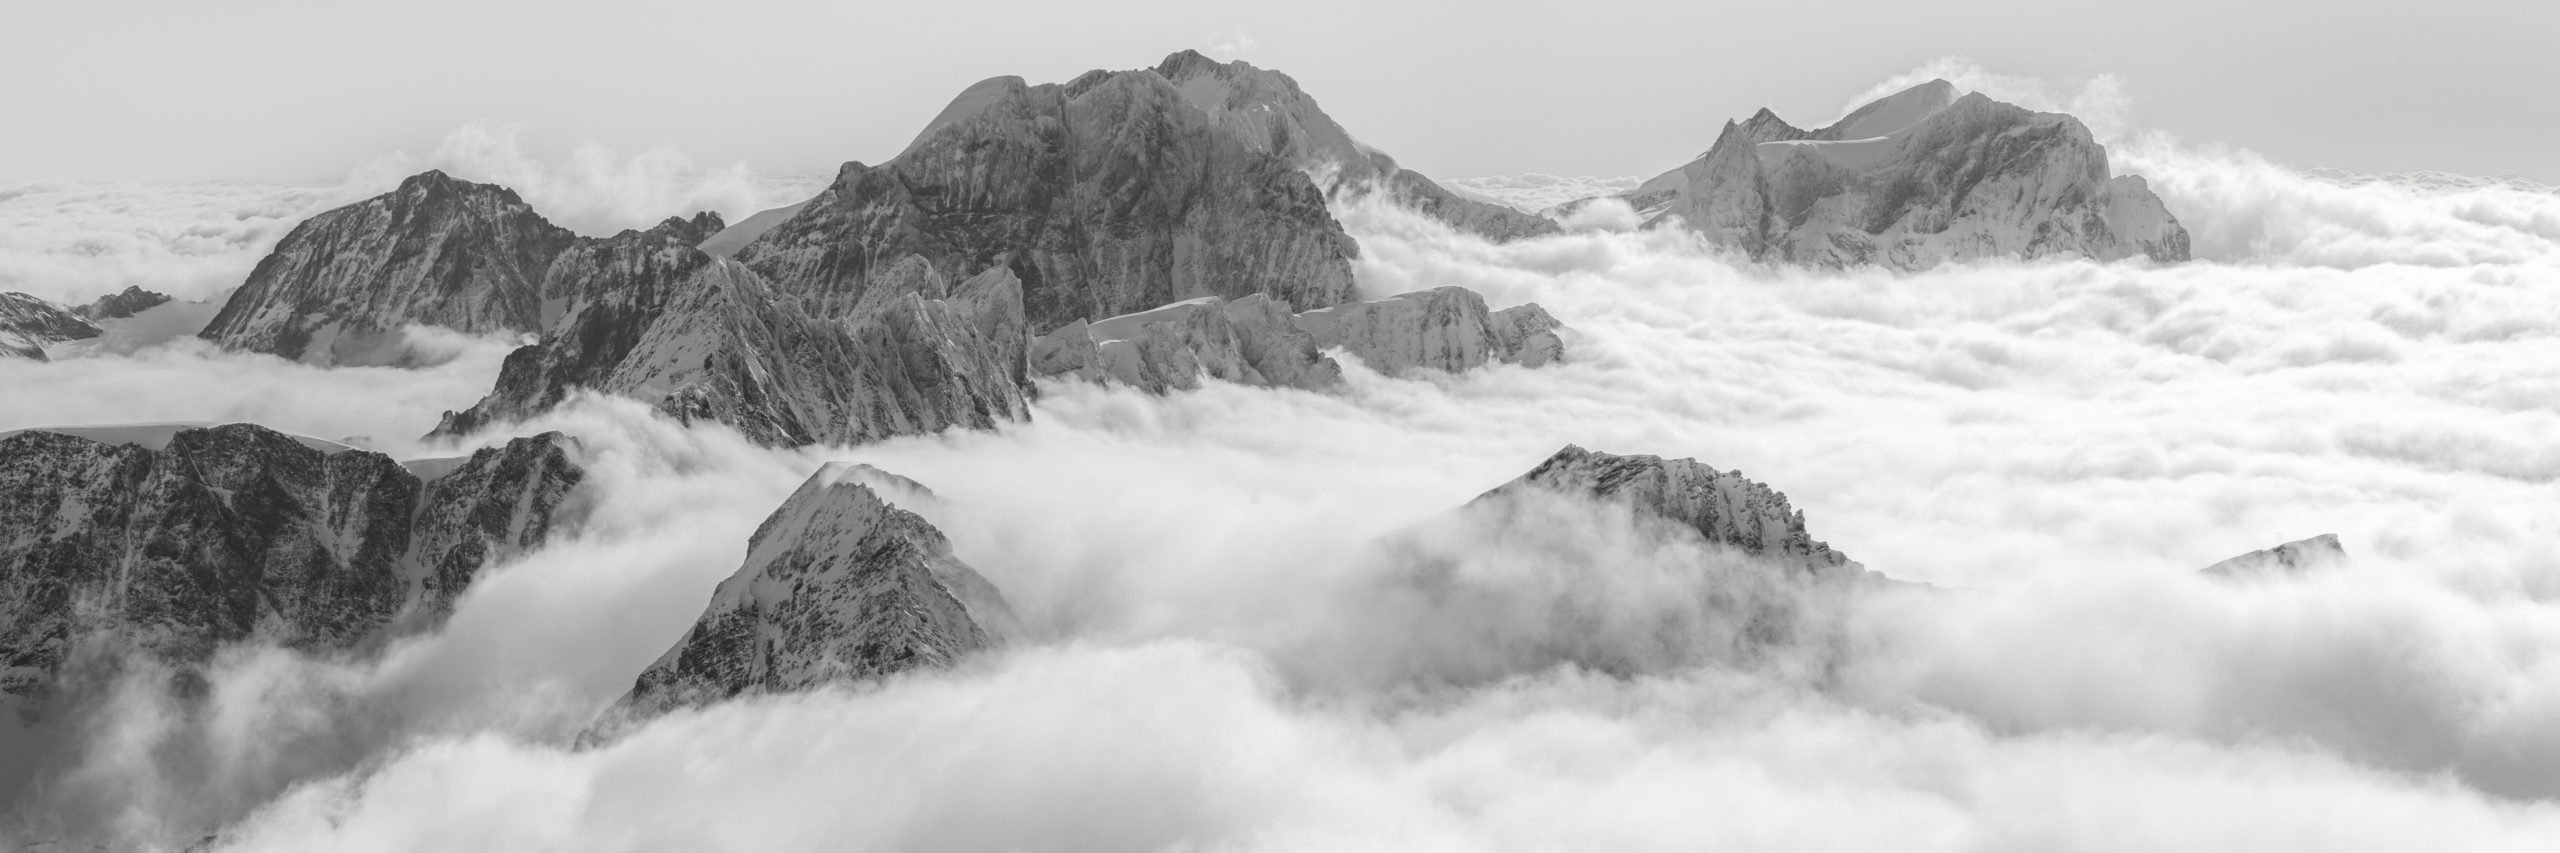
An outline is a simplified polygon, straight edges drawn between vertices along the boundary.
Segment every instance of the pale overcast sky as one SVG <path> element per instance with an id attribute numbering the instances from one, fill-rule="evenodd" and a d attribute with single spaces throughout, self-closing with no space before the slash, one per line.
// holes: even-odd
<path id="1" fill-rule="evenodd" d="M 961 87 L 999 73 L 1057 82 L 1089 68 L 1142 68 L 1185 46 L 1290 72 L 1354 133 L 1430 174 L 1654 174 L 1696 154 L 1724 121 L 1766 105 L 1803 124 L 1831 119 L 1849 96 L 1937 57 L 1964 56 L 1997 73 L 2065 79 L 2112 73 L 2134 99 L 2137 126 L 2252 149 L 2286 164 L 2380 171 L 2432 169 L 2560 182 L 2559 3 L 2457 0 L 2417 3 L 2158 0 L 2101 4 L 1986 2 L 1641 3 L 1165 2 L 912 3 L 714 2 L 116 2 L 4 3 L 1 10 L 0 178 L 323 179 L 392 150 L 420 152 L 471 119 L 521 123 L 539 156 L 590 140 L 626 153 L 671 144 L 705 166 L 743 161 L 759 172 L 802 172 L 891 156 Z"/>

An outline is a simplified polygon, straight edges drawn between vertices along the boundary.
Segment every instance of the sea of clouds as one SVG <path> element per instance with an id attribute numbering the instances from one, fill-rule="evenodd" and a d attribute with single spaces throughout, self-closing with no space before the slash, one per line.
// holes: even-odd
<path id="1" fill-rule="evenodd" d="M 1559 237 L 1493 246 L 1374 202 L 1343 206 L 1368 294 L 1464 284 L 1501 306 L 1535 301 L 1571 327 L 1566 364 L 1395 380 L 1351 366 L 1346 390 L 1324 394 L 1219 385 L 1166 397 L 1078 385 L 1049 385 L 1026 424 L 847 448 L 761 450 L 718 428 L 683 429 L 622 400 L 586 399 L 520 429 L 565 429 L 584 440 L 596 504 L 582 529 L 482 579 L 444 629 L 359 660 L 245 646 L 223 655 L 202 698 L 177 702 L 143 672 L 57 738 L 43 785 L 5 834 L 251 850 L 1488 850 L 2546 850 L 2560 829 L 2560 399 L 2560 196 L 2517 184 L 2320 176 L 2131 127 L 2114 83 L 2019 81 L 1948 62 L 1878 88 L 1941 76 L 2011 101 L 2088 115 L 2123 171 L 2143 174 L 2197 238 L 2195 264 L 1985 264 L 1910 275 L 1766 269 L 1734 261 L 1677 232 L 1636 230 L 1624 205 L 1591 205 Z M 576 734 L 689 626 L 764 514 L 830 460 L 863 461 L 921 481 L 942 497 L 924 511 L 1024 617 L 1018 643 L 951 671 L 673 714 L 600 748 L 572 749 Z M 0 286 L 78 301 L 134 283 L 202 296 L 231 285 L 297 219 L 430 165 L 515 186 L 538 208 L 591 234 L 705 206 L 737 213 L 794 200 L 814 186 L 686 165 L 674 154 L 539 165 L 478 127 L 438 152 L 330 187 L 25 187 L 0 192 Z M 0 361 L 1 426 L 155 420 L 249 420 L 416 457 L 459 452 L 415 437 L 485 392 L 510 341 L 462 339 L 434 368 L 324 370 L 180 343 L 42 364 Z M 1730 560 L 1588 505 L 1541 503 L 1497 526 L 1449 512 L 1565 446 L 1699 459 L 1783 490 L 1816 536 L 1907 586 L 1799 609 L 1805 648 L 1737 654 L 1708 587 L 1740 581 Z M 2195 575 L 2214 560 L 2323 532 L 2339 534 L 2354 562 L 2302 578 L 2230 582 Z M 1427 562 L 1444 584 L 1418 596 L 1410 576 Z"/>

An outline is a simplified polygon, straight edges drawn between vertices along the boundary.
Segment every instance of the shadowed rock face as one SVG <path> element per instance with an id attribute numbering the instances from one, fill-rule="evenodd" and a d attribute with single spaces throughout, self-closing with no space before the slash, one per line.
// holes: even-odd
<path id="1" fill-rule="evenodd" d="M 28 294 L 8 292 L 0 294 L 0 358 L 13 357 L 43 361 L 48 360 L 44 347 L 51 344 L 97 337 L 102 331 L 83 317 Z"/>
<path id="2" fill-rule="evenodd" d="M 1343 347 L 1373 369 L 1391 375 L 1424 368 L 1455 374 L 1496 362 L 1538 367 L 1562 358 L 1561 324 L 1534 303 L 1491 312 L 1479 294 L 1461 287 L 1449 286 L 1302 313 L 1295 319 L 1322 347 Z"/>
<path id="3" fill-rule="evenodd" d="M 1641 518 L 1656 518 L 1692 529 L 1711 543 L 1724 545 L 1772 563 L 1792 567 L 1819 576 L 1845 576 L 1863 573 L 1863 567 L 1807 533 L 1802 512 L 1792 509 L 1783 494 L 1736 471 L 1718 471 L 1691 459 L 1666 460 L 1652 455 L 1625 456 L 1596 452 L 1569 445 L 1523 476 L 1478 498 L 1477 503 L 1497 500 L 1530 488 L 1627 505 Z"/>
<path id="4" fill-rule="evenodd" d="M 943 666 L 998 644 L 1014 619 L 995 588 L 953 555 L 946 537 L 920 517 L 884 501 L 866 484 L 891 477 L 862 466 L 835 464 L 817 473 L 765 521 L 753 535 L 744 565 L 712 592 L 708 608 L 686 635 L 638 677 L 634 687 L 608 714 L 600 732 L 681 707 L 702 705 L 744 694 L 793 691 L 890 675 L 918 668 Z"/>
<path id="5" fill-rule="evenodd" d="M 542 548 L 554 530 L 577 515 L 572 505 L 586 473 L 576 460 L 576 441 L 556 431 L 479 449 L 448 471 L 429 471 L 422 478 L 418 510 L 412 525 L 409 574 L 414 578 L 411 609 L 421 621 L 431 624 L 444 618 L 485 567 Z"/>
<path id="6" fill-rule="evenodd" d="M 899 280 L 910 255 L 953 277 L 970 277 L 1001 266 L 1020 279 L 1028 321 L 1039 328 L 1111 316 L 1205 295 L 1233 298 L 1263 292 L 1299 309 L 1335 304 L 1352 294 L 1349 262 L 1357 248 L 1328 214 L 1322 192 L 1292 164 L 1221 132 L 1166 79 L 1151 71 L 1089 73 L 1069 83 L 1030 86 L 1010 77 L 974 86 L 907 151 L 883 165 L 847 164 L 829 189 L 737 251 L 736 258 L 780 288 L 808 299 L 819 314 L 844 310 Z"/>
<path id="7" fill-rule="evenodd" d="M 89 304 L 75 308 L 73 312 L 84 318 L 95 321 L 129 318 L 136 314 L 170 301 L 170 297 L 135 286 L 131 286 L 120 292 L 103 296 Z"/>
<path id="8" fill-rule="evenodd" d="M 2329 568 L 2346 562 L 2348 557 L 2336 534 L 2322 534 L 2309 538 L 2286 543 L 2224 560 L 2200 570 L 2202 574 L 2229 579 L 2282 577 L 2294 576 Z"/>
<path id="9" fill-rule="evenodd" d="M 1959 95 L 1953 85 L 1939 79 L 1868 105 L 1828 127 L 1803 131 L 1765 110 L 1740 123 L 1729 122 L 1709 151 L 1683 168 L 1648 181 L 1626 198 L 1656 224 L 1675 221 L 1755 259 L 1821 266 L 1879 265 L 1906 270 L 1975 259 L 2077 256 L 2105 260 L 2142 257 L 2169 263 L 2189 259 L 2189 237 L 2139 176 L 2111 176 L 2106 153 L 2082 123 L 2068 115 L 2034 112 L 1975 94 Z"/>
<path id="10" fill-rule="evenodd" d="M 1561 326 L 1534 303 L 1491 312 L 1475 292 L 1452 286 L 1289 315 L 1276 301 L 1257 295 L 1226 302 L 1203 298 L 1092 323 L 1073 322 L 1033 341 L 1030 359 L 1032 375 L 1115 382 L 1157 393 L 1197 388 L 1202 377 L 1255 386 L 1323 389 L 1341 382 L 1341 368 L 1322 350 L 1340 346 L 1375 370 L 1392 375 L 1426 369 L 1457 373 L 1495 362 L 1540 366 L 1562 358 Z"/>
<path id="11" fill-rule="evenodd" d="M 811 311 L 825 303 L 797 298 L 739 264 L 693 249 L 697 234 L 665 226 L 576 247 L 562 256 L 545 285 L 543 340 L 509 355 L 491 394 L 467 411 L 448 414 L 436 432 L 458 433 L 546 412 L 578 387 L 638 399 L 682 420 L 725 423 L 768 446 L 859 442 L 957 427 L 982 428 L 1027 417 L 1021 291 L 1008 269 L 994 268 L 953 288 L 922 258 L 895 265 L 896 279 L 832 314 Z"/>
<path id="12" fill-rule="evenodd" d="M 1282 304 L 1259 294 L 1222 302 L 1211 296 L 1094 323 L 1073 322 L 1033 341 L 1030 361 L 1033 375 L 1115 382 L 1157 393 L 1198 388 L 1204 377 L 1253 386 L 1319 389 L 1340 383 L 1340 366 L 1321 352 L 1313 337 L 1302 331 Z"/>
<path id="13" fill-rule="evenodd" d="M 404 361 L 398 333 L 408 324 L 424 324 L 470 333 L 525 332 L 539 329 L 540 285 L 552 260 L 576 240 L 572 232 L 549 223 L 506 188 L 454 179 L 436 170 L 409 177 L 393 192 L 321 214 L 297 226 L 255 270 L 200 335 L 226 347 L 264 352 L 317 364 L 384 364 Z"/>
<path id="14" fill-rule="evenodd" d="M 39 430 L 0 436 L 0 561 L 0 699 L 33 716 L 76 648 L 88 643 L 144 653 L 183 667 L 203 662 L 221 644 L 261 635 L 302 649 L 348 650 L 377 641 L 395 617 L 419 602 L 425 577 L 437 576 L 439 600 L 449 602 L 487 564 L 541 544 L 566 496 L 583 477 L 557 433 L 523 439 L 443 467 L 428 481 L 377 452 L 336 450 L 250 424 L 176 430 L 158 449 Z"/>

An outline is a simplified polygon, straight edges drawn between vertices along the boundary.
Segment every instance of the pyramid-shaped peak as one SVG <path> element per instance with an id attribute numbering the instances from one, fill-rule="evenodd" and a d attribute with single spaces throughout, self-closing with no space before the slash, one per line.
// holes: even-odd
<path id="1" fill-rule="evenodd" d="M 1915 125 L 1954 104 L 1962 93 L 1956 86 L 1942 77 L 1916 85 L 1859 107 L 1821 133 L 1831 139 L 1863 139 L 1889 135 Z"/>

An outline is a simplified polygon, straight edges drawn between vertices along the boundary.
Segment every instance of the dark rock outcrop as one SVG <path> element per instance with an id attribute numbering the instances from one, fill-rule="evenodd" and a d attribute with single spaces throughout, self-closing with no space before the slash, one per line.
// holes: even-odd
<path id="1" fill-rule="evenodd" d="M 409 177 L 395 191 L 312 217 L 288 233 L 200 334 L 226 347 L 264 352 L 317 364 L 389 364 L 408 359 L 398 337 L 405 325 L 422 324 L 471 333 L 539 331 L 540 285 L 553 259 L 577 240 L 572 233 L 545 220 L 509 189 L 454 179 L 437 170 Z"/>
<path id="2" fill-rule="evenodd" d="M 436 432 L 462 434 L 497 420 L 519 420 L 549 410 L 578 387 L 637 399 L 682 420 L 726 423 L 760 443 L 783 446 L 820 442 L 852 443 L 956 427 L 985 428 L 1027 416 L 1021 288 L 1008 268 L 993 268 L 954 286 L 920 257 L 892 265 L 897 284 L 871 291 L 867 300 L 831 306 L 787 292 L 736 262 L 698 251 L 698 235 L 671 222 L 658 228 L 580 244 L 562 255 L 544 283 L 544 338 L 509 355 L 492 392 L 468 411 L 448 414 Z"/>
<path id="3" fill-rule="evenodd" d="M 503 445 L 478 449 L 467 458 L 406 465 L 422 481 L 415 518 L 411 525 L 408 574 L 414 578 L 409 611 L 426 624 L 443 619 L 484 568 L 537 550 L 550 540 L 554 528 L 580 515 L 572 504 L 586 475 L 576 459 L 576 442 L 560 432 L 513 439 Z"/>
<path id="4" fill-rule="evenodd" d="M 1253 386 L 1319 389 L 1340 383 L 1341 370 L 1276 300 L 1258 294 L 1224 302 L 1207 297 L 1089 324 L 1077 320 L 1031 342 L 1030 364 L 1033 375 L 1115 382 L 1157 393 L 1198 388 L 1203 377 Z"/>
<path id="5" fill-rule="evenodd" d="M 13 357 L 44 361 L 48 359 L 44 348 L 52 344 L 98 337 L 102 331 L 80 315 L 28 294 L 7 292 L 0 294 L 0 357 Z"/>
<path id="6" fill-rule="evenodd" d="M 997 589 L 952 554 L 948 539 L 924 519 L 883 500 L 870 484 L 891 476 L 863 466 L 833 464 L 819 471 L 758 527 L 742 567 L 712 592 L 709 606 L 686 635 L 638 677 L 633 689 L 608 712 L 602 731 L 681 707 L 701 705 L 745 694 L 792 691 L 886 676 L 916 668 L 944 666 L 1000 643 L 1014 619 Z"/>
<path id="7" fill-rule="evenodd" d="M 121 292 L 104 296 L 86 305 L 72 309 L 75 314 L 92 321 L 98 321 L 129 318 L 144 311 L 171 301 L 169 296 L 134 286 L 130 286 Z"/>
<path id="8" fill-rule="evenodd" d="M 0 437 L 0 572 L 0 700 L 34 716 L 75 649 L 91 643 L 148 655 L 183 668 L 205 661 L 220 644 L 261 637 L 308 650 L 352 650 L 379 640 L 397 617 L 417 603 L 427 578 L 437 578 L 436 597 L 445 604 L 484 565 L 540 545 L 581 474 L 557 433 L 526 439 L 432 468 L 425 479 L 387 457 L 244 424 L 215 427 L 97 429 L 113 442 L 58 431 L 28 430 Z"/>
<path id="9" fill-rule="evenodd" d="M 1628 506 L 1639 518 L 1659 519 L 1693 530 L 1710 543 L 1733 548 L 1758 559 L 1827 578 L 1863 574 L 1863 567 L 1808 534 L 1802 512 L 1792 508 L 1782 493 L 1733 471 L 1718 471 L 1693 459 L 1666 460 L 1652 455 L 1613 455 L 1569 445 L 1526 474 L 1477 498 L 1477 503 L 1499 501 L 1530 488 Z"/>
<path id="10" fill-rule="evenodd" d="M 1322 350 L 1340 346 L 1379 372 L 1396 375 L 1423 369 L 1457 373 L 1495 362 L 1539 366 L 1561 359 L 1560 325 L 1534 303 L 1491 312 L 1478 294 L 1452 285 L 1373 301 L 1348 303 L 1291 315 L 1276 301 L 1258 295 L 1225 302 L 1206 297 L 1091 323 L 1069 323 L 1031 342 L 1030 365 L 1032 375 L 1115 382 L 1157 393 L 1197 388 L 1202 377 L 1255 386 L 1323 389 L 1341 382 L 1340 366 Z"/>
<path id="11" fill-rule="evenodd" d="M 1766 110 L 1726 126 L 1708 152 L 1681 168 L 1648 181 L 1625 198 L 1657 224 L 1678 220 L 1714 242 L 1761 260 L 1822 266 L 1879 265 L 1908 271 L 1973 259 L 2081 256 L 2107 261 L 2140 256 L 2167 263 L 2189 259 L 2189 237 L 2139 176 L 2112 176 L 2106 153 L 2083 123 L 2065 114 L 2036 112 L 1974 94 L 1960 94 L 1951 83 L 1937 79 L 1862 107 L 1831 126 L 1800 130 Z"/>

